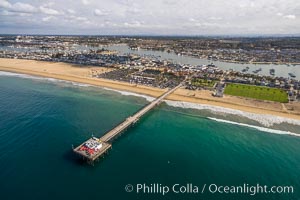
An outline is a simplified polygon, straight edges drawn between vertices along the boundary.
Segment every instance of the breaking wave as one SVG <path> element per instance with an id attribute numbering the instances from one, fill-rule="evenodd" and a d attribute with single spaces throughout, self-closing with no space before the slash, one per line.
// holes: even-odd
<path id="1" fill-rule="evenodd" d="M 75 82 L 64 80 L 57 79 L 53 78 L 42 77 L 36 76 L 31 75 L 23 74 L 8 72 L 0 71 L 0 76 L 5 76 L 16 77 L 28 79 L 39 80 L 54 82 L 67 83 L 75 86 L 84 87 L 93 87 L 93 85 L 81 83 Z"/>
<path id="2" fill-rule="evenodd" d="M 156 98 L 154 98 L 150 96 L 140 94 L 132 92 L 130 92 L 119 90 L 109 88 L 103 87 L 103 89 L 110 91 L 118 92 L 119 93 L 126 96 L 134 96 L 144 98 L 148 101 L 152 101 Z"/>
<path id="3" fill-rule="evenodd" d="M 170 106 L 177 107 L 194 109 L 203 110 L 208 110 L 216 114 L 229 114 L 241 116 L 258 122 L 263 125 L 267 127 L 273 126 L 275 124 L 287 123 L 300 126 L 300 120 L 298 120 L 287 118 L 282 117 L 268 114 L 257 114 L 233 109 L 216 106 L 200 104 L 184 102 L 166 100 L 164 101 Z"/>
<path id="4" fill-rule="evenodd" d="M 227 120 L 214 118 L 210 117 L 208 117 L 209 119 L 219 122 L 232 124 L 241 126 L 253 128 L 261 131 L 266 132 L 282 135 L 291 135 L 295 136 L 300 137 L 300 134 L 293 133 L 289 131 L 283 131 L 275 129 L 271 129 L 269 128 L 263 127 L 252 125 L 241 123 L 236 122 Z"/>
<path id="5" fill-rule="evenodd" d="M 56 79 L 50 78 L 46 78 L 35 76 L 24 74 L 15 73 L 9 72 L 0 71 L 0 76 L 7 76 L 14 77 L 25 78 L 30 79 L 45 80 L 54 80 Z"/>
<path id="6" fill-rule="evenodd" d="M 104 89 L 110 91 L 118 92 L 119 93 L 126 96 L 134 96 L 144 98 L 148 101 L 152 101 L 156 98 L 154 98 L 150 96 L 138 94 L 136 93 L 119 90 L 107 88 L 106 87 L 96 86 L 88 84 L 81 83 L 70 81 L 63 80 L 52 78 L 48 78 L 35 76 L 24 74 L 15 73 L 9 72 L 0 71 L 0 76 L 6 76 L 23 78 L 28 79 L 40 80 L 44 80 L 52 82 L 68 83 L 74 86 L 83 87 L 94 87 Z"/>
<path id="7" fill-rule="evenodd" d="M 275 124 L 288 123 L 294 125 L 300 126 L 300 120 L 298 120 L 276 116 L 268 114 L 258 114 L 227 108 L 222 107 L 203 104 L 199 104 L 186 102 L 176 101 L 164 100 L 169 106 L 176 107 L 192 109 L 203 110 L 208 110 L 213 113 L 218 114 L 229 114 L 241 116 L 258 122 L 264 126 L 269 127 L 273 126 Z M 130 92 L 119 90 L 103 87 L 95 86 L 87 84 L 69 81 L 61 80 L 53 78 L 47 78 L 29 75 L 0 71 L 0 76 L 10 76 L 24 78 L 40 80 L 45 80 L 53 82 L 61 82 L 71 84 L 75 86 L 82 87 L 96 87 L 111 91 L 117 92 L 123 95 L 128 96 L 134 96 L 143 98 L 149 101 L 153 101 L 155 98 L 145 95 L 138 94 L 133 92 Z M 236 123 L 241 125 L 253 127 L 251 125 L 234 122 L 224 120 L 223 122 L 232 123 Z M 294 134 L 289 132 L 276 130 L 278 134 Z M 218 119 L 221 123 L 221 119 L 211 118 L 217 121 Z M 268 130 L 263 127 L 259 127 L 259 128 Z M 272 130 L 274 129 L 269 129 Z"/>

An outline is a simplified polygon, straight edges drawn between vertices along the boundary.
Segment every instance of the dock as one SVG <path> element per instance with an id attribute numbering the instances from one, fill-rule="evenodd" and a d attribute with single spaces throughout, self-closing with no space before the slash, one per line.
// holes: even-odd
<path id="1" fill-rule="evenodd" d="M 160 104 L 163 100 L 165 98 L 183 85 L 182 84 L 181 82 L 179 85 L 175 87 L 170 89 L 160 96 L 155 99 L 137 112 L 133 115 L 127 118 L 122 122 L 109 131 L 104 135 L 100 138 L 97 138 L 93 137 L 84 142 L 80 145 L 72 150 L 74 151 L 74 152 L 79 155 L 90 163 L 92 163 L 96 160 L 102 156 L 112 147 L 112 143 L 113 139 L 120 135 L 122 132 L 135 123 L 144 115 L 156 106 Z"/>

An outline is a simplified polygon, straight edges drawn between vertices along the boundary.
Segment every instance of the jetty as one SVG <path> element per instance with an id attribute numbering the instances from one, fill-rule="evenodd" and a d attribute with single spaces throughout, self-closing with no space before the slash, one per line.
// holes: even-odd
<path id="1" fill-rule="evenodd" d="M 165 98 L 183 85 L 182 84 L 181 82 L 179 85 L 175 87 L 170 89 L 160 96 L 155 99 L 144 107 L 138 111 L 133 115 L 127 118 L 122 122 L 109 131 L 104 135 L 100 138 L 93 137 L 84 142 L 80 145 L 78 147 L 74 148 L 73 149 L 74 152 L 79 155 L 90 163 L 92 163 L 107 152 L 112 146 L 112 143 L 113 139 L 120 135 L 125 130 L 129 127 L 134 124 L 144 115 L 156 106 L 160 104 L 164 98 Z"/>

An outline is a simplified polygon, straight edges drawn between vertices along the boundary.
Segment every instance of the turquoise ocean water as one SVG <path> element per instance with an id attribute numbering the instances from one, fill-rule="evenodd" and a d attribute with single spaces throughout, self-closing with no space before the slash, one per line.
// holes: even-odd
<path id="1" fill-rule="evenodd" d="M 117 92 L 98 88 L 52 80 L 24 78 L 10 75 L 2 73 L 0 79 L 0 199 L 46 199 L 159 199 L 281 199 L 300 199 L 300 137 L 288 134 L 280 135 L 270 129 L 280 129 L 296 133 L 300 132 L 299 126 L 284 124 L 278 124 L 263 131 L 257 129 L 258 122 L 235 115 L 219 115 L 206 110 L 185 109 L 171 106 L 164 103 L 150 112 L 135 125 L 113 143 L 113 147 L 106 156 L 93 166 L 87 165 L 72 153 L 72 145 L 76 146 L 93 135 L 100 136 L 130 115 L 149 102 L 145 98 L 134 96 L 123 95 Z M 204 184 L 208 187 L 210 184 L 234 186 L 245 184 L 253 185 L 281 186 L 290 185 L 294 187 L 294 194 L 212 194 L 206 189 L 202 195 L 201 191 Z M 134 191 L 128 194 L 124 189 L 127 184 L 144 184 L 158 184 L 171 187 L 175 184 L 186 185 L 190 183 L 199 187 L 199 194 L 190 193 L 176 194 L 171 192 L 165 195 L 159 194 L 138 194 Z M 230 120 L 253 125 L 250 127 L 212 120 L 213 118 Z"/>

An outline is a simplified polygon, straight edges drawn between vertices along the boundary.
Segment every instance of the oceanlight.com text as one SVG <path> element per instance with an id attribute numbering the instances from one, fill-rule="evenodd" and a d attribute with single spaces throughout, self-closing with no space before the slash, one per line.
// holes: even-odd
<path id="1" fill-rule="evenodd" d="M 232 186 L 226 185 L 210 184 L 196 185 L 191 183 L 181 184 L 175 183 L 177 184 L 169 185 L 155 183 L 147 184 L 145 183 L 135 184 L 136 185 L 128 184 L 125 187 L 125 191 L 127 192 L 139 194 L 157 194 L 166 195 L 170 193 L 179 194 L 203 194 L 207 193 L 214 194 L 247 194 L 251 196 L 258 194 L 294 194 L 294 186 L 273 186 L 261 185 L 258 183 L 254 185 L 247 184 L 245 183 L 241 185 L 230 185 Z"/>

